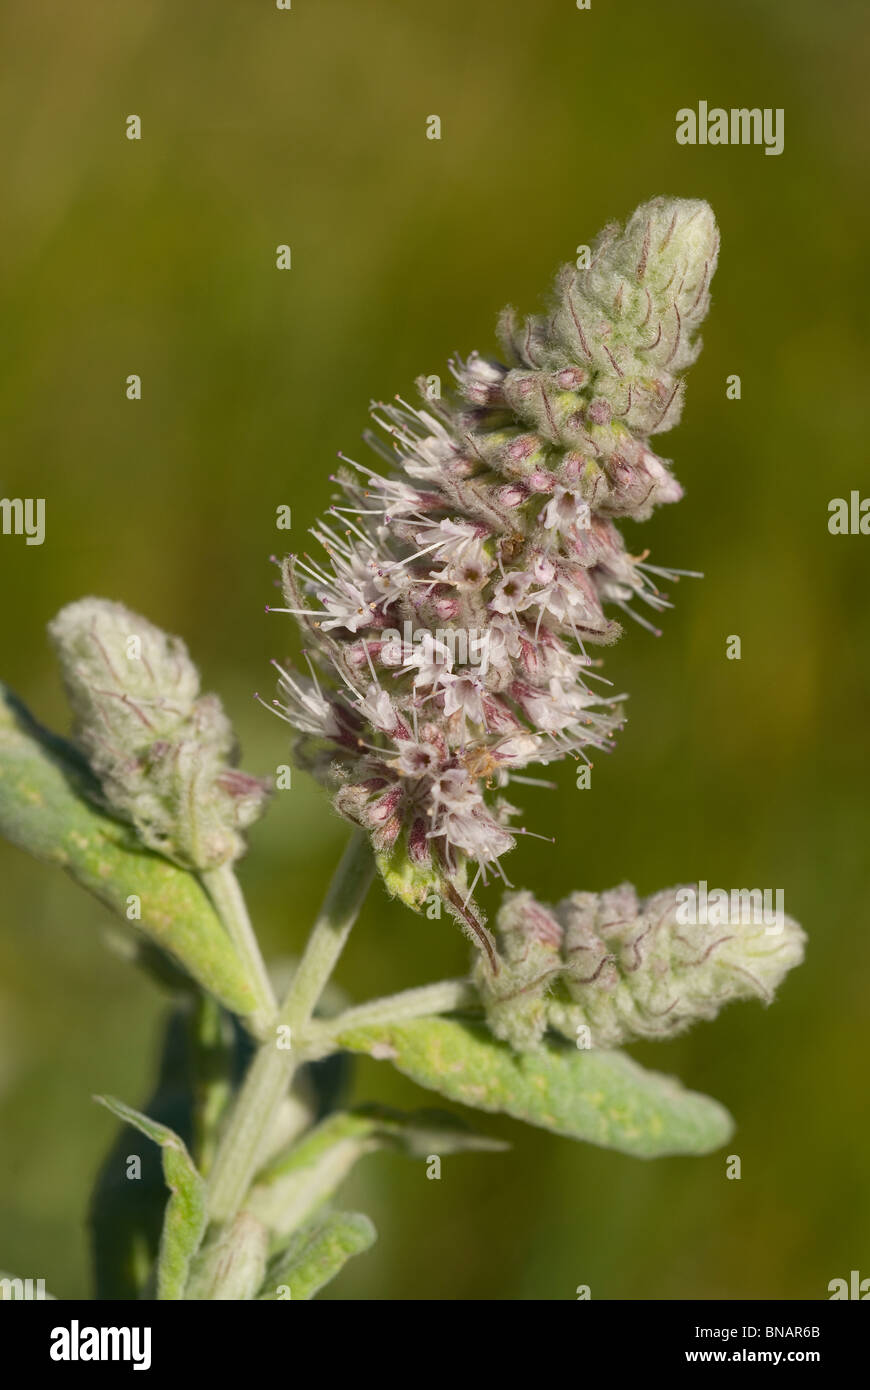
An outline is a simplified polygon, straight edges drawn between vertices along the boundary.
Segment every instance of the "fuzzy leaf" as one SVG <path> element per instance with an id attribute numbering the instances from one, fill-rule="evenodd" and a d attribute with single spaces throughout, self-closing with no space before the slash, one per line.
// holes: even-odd
<path id="1" fill-rule="evenodd" d="M 261 1301 L 278 1300 L 289 1296 L 281 1291 L 288 1289 L 292 1301 L 308 1301 L 338 1274 L 349 1258 L 370 1248 L 376 1238 L 375 1228 L 367 1216 L 359 1213 L 334 1212 L 314 1222 L 296 1233 L 282 1254 L 275 1259 L 270 1267 L 259 1297 Z"/>
<path id="2" fill-rule="evenodd" d="M 335 1191 L 361 1157 L 379 1148 L 395 1148 L 413 1158 L 475 1150 L 501 1151 L 509 1146 L 473 1132 L 457 1117 L 437 1111 L 426 1110 L 407 1115 L 381 1107 L 371 1106 L 331 1115 L 270 1163 L 261 1173 L 246 1203 L 247 1208 L 280 1236 L 298 1229 Z"/>
<path id="3" fill-rule="evenodd" d="M 510 1146 L 506 1142 L 474 1132 L 461 1118 L 444 1111 L 425 1109 L 406 1114 L 377 1106 L 364 1106 L 356 1114 L 367 1118 L 374 1126 L 381 1143 L 395 1148 L 411 1158 L 425 1158 L 434 1153 L 442 1156 L 464 1152 L 505 1152 Z"/>
<path id="4" fill-rule="evenodd" d="M 124 1127 L 113 1134 L 111 1145 L 97 1175 L 89 1212 L 97 1300 L 130 1299 L 153 1296 L 151 1286 L 167 1201 L 160 1152 L 151 1145 L 144 1146 L 138 1178 L 133 1185 L 126 1176 L 126 1159 L 130 1152 L 130 1137 Z M 156 1122 L 167 1126 L 191 1146 L 194 1129 L 194 1109 L 190 1019 L 185 1009 L 175 1009 L 168 1020 L 161 1049 L 157 1082 L 143 1109 Z M 136 1189 L 131 1201 L 131 1186 Z"/>
<path id="5" fill-rule="evenodd" d="M 250 1039 L 212 999 L 200 993 L 192 1009 L 187 1002 L 173 1010 L 167 1021 L 160 1054 L 157 1083 L 142 1108 L 152 1121 L 169 1127 L 185 1143 L 203 1177 L 207 1175 L 225 1108 L 234 1087 L 240 1084 L 250 1057 Z M 167 1200 L 160 1153 L 149 1144 L 141 1157 L 141 1168 L 132 1202 L 125 1160 L 129 1150 L 129 1136 L 123 1128 L 115 1136 L 97 1177 L 89 1212 L 98 1300 L 148 1298 Z"/>
<path id="6" fill-rule="evenodd" d="M 269 1235 L 265 1226 L 244 1209 L 225 1227 L 211 1244 L 206 1244 L 193 1263 L 185 1294 L 187 1301 L 247 1301 L 256 1297 L 265 1277 L 269 1247 Z"/>
<path id="7" fill-rule="evenodd" d="M 156 854 L 141 849 L 132 830 L 92 806 L 86 798 L 93 781 L 80 755 L 65 741 L 41 728 L 15 697 L 0 684 L 0 834 L 43 861 L 57 865 L 119 915 L 126 917 L 129 896 L 136 895 L 141 902 L 141 920 L 136 924 L 152 941 L 171 953 L 203 988 L 217 997 L 229 1009 L 244 1017 L 255 1012 L 255 994 L 230 940 L 198 879 Z"/>
<path id="8" fill-rule="evenodd" d="M 374 1124 L 366 1118 L 351 1112 L 340 1112 L 327 1118 L 288 1150 L 274 1159 L 260 1175 L 246 1202 L 246 1208 L 279 1236 L 286 1236 L 299 1228 L 338 1188 L 359 1158 L 379 1147 Z"/>
<path id="9" fill-rule="evenodd" d="M 644 1069 L 625 1054 L 612 1051 L 585 1051 L 552 1041 L 533 1051 L 519 1053 L 493 1038 L 483 1026 L 439 1017 L 352 1030 L 338 1039 L 340 1045 L 352 1051 L 390 1059 L 401 1073 L 451 1099 L 481 1110 L 505 1112 L 515 1118 L 560 1134 L 638 1157 L 650 1158 L 672 1154 L 703 1154 L 723 1145 L 732 1131 L 732 1119 L 716 1100 L 684 1089 L 676 1079 Z"/>
<path id="10" fill-rule="evenodd" d="M 168 1127 L 158 1123 L 112 1097 L 96 1096 L 96 1100 L 122 1121 L 137 1129 L 161 1147 L 164 1176 L 171 1195 L 166 1206 L 157 1264 L 157 1300 L 182 1300 L 192 1258 L 199 1247 L 207 1224 L 205 1182 L 197 1170 L 182 1140 Z"/>

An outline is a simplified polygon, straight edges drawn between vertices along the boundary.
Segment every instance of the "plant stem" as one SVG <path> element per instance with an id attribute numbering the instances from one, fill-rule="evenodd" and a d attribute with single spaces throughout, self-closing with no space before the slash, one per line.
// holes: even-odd
<path id="1" fill-rule="evenodd" d="M 224 1223 L 232 1219 L 240 1208 L 257 1167 L 262 1142 L 275 1108 L 292 1075 L 295 1064 L 291 1050 L 281 1051 L 273 1040 L 263 1044 L 250 1067 L 233 1109 L 228 1126 L 219 1145 L 208 1183 L 208 1202 L 210 1219 L 215 1222 Z"/>
<path id="2" fill-rule="evenodd" d="M 280 1022 L 296 1030 L 302 1030 L 310 1020 L 346 942 L 374 876 L 375 866 L 368 837 L 361 831 L 355 831 L 337 868 L 320 913 L 311 933 L 300 963 L 280 1011 Z"/>
<path id="3" fill-rule="evenodd" d="M 367 1002 L 349 1009 L 331 1019 L 309 1023 L 302 1046 L 307 1060 L 319 1059 L 339 1049 L 338 1038 L 355 1028 L 396 1023 L 416 1018 L 442 1014 L 479 1005 L 479 996 L 473 985 L 465 978 L 443 981 Z"/>
<path id="4" fill-rule="evenodd" d="M 274 1037 L 265 1042 L 252 1063 L 219 1146 L 209 1181 L 209 1210 L 212 1221 L 226 1223 L 239 1211 L 260 1161 L 264 1139 L 278 1103 L 302 1058 L 294 1047 L 294 1039 L 308 1023 L 356 919 L 374 875 L 374 861 L 367 835 L 355 830 L 340 861 L 288 993 L 276 1017 Z"/>
<path id="5" fill-rule="evenodd" d="M 250 1017 L 251 1028 L 262 1038 L 276 1015 L 277 1003 L 250 919 L 244 897 L 231 864 L 227 863 L 216 868 L 203 871 L 201 875 L 204 884 L 245 968 L 255 999 L 255 1008 Z"/>

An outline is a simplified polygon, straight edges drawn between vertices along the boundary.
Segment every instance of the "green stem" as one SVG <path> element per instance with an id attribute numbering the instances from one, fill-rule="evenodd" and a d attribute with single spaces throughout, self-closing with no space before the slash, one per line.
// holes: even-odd
<path id="1" fill-rule="evenodd" d="M 437 1015 L 478 1006 L 480 1001 L 477 991 L 467 979 L 457 979 L 444 981 L 377 999 L 349 1009 L 327 1020 L 311 1022 L 305 1032 L 303 1047 L 306 1060 L 320 1059 L 339 1049 L 339 1038 L 354 1029 L 377 1025 L 400 1023 L 410 1019 Z"/>
<path id="2" fill-rule="evenodd" d="M 292 1042 L 308 1024 L 361 907 L 374 875 L 374 861 L 368 838 L 359 830 L 353 833 L 336 871 L 287 996 L 276 1017 L 275 1036 L 263 1044 L 250 1068 L 221 1141 L 209 1179 L 209 1211 L 212 1221 L 224 1223 L 232 1219 L 241 1207 L 260 1162 L 265 1138 L 276 1107 L 302 1059 Z"/>
<path id="3" fill-rule="evenodd" d="M 228 1075 L 230 1056 L 229 1040 L 224 1031 L 224 1014 L 217 1000 L 212 995 L 200 994 L 188 1023 L 193 1072 L 194 1105 L 193 1124 L 193 1156 L 201 1174 L 207 1175 L 213 1162 L 220 1122 L 231 1099 L 231 1085 Z"/>
<path id="4" fill-rule="evenodd" d="M 201 873 L 202 880 L 245 968 L 256 1002 L 255 1010 L 248 1021 L 258 1037 L 264 1037 L 277 1012 L 277 1003 L 252 925 L 243 894 L 231 864 L 227 863 Z"/>

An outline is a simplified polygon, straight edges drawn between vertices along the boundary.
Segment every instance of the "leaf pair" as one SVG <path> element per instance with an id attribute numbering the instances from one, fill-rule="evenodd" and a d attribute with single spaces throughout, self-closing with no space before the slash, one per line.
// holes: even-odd
<path id="1" fill-rule="evenodd" d="M 169 1189 L 158 1248 L 153 1292 L 158 1300 L 207 1299 L 309 1299 L 338 1273 L 348 1258 L 369 1248 L 375 1238 L 374 1226 L 364 1215 L 329 1211 L 328 1204 L 356 1162 L 371 1150 L 389 1148 L 416 1159 L 474 1150 L 504 1150 L 506 1144 L 471 1132 L 461 1120 L 443 1112 L 427 1110 L 407 1115 L 377 1105 L 333 1114 L 284 1149 L 262 1169 L 241 1211 L 234 1221 L 204 1243 L 208 1226 L 206 1183 L 178 1132 L 109 1096 L 95 1098 L 124 1123 L 132 1126 L 160 1147 L 165 1186 Z M 112 1162 L 116 1165 L 123 1160 L 119 1149 Z"/>
<path id="2" fill-rule="evenodd" d="M 367 1106 L 351 1111 L 334 1113 L 270 1162 L 260 1173 L 245 1205 L 271 1228 L 278 1241 L 312 1219 L 320 1211 L 362 1156 L 377 1149 L 390 1148 L 416 1159 L 475 1150 L 499 1151 L 508 1147 L 500 1141 L 473 1133 L 460 1119 L 442 1112 L 425 1110 L 407 1115 L 378 1106 Z"/>
<path id="3" fill-rule="evenodd" d="M 411 1117 L 374 1107 L 366 1111 L 334 1114 L 265 1168 L 240 1214 L 206 1247 L 201 1249 L 208 1224 L 206 1185 L 181 1138 L 173 1130 L 113 1098 L 100 1095 L 98 1102 L 161 1147 L 164 1180 L 169 1190 L 156 1265 L 155 1295 L 158 1300 L 310 1299 L 339 1272 L 348 1258 L 369 1248 L 377 1235 L 366 1215 L 324 1210 L 327 1202 L 358 1158 L 375 1147 L 391 1146 L 417 1158 L 433 1150 L 441 1154 L 468 1149 L 499 1149 L 506 1146 L 473 1134 L 453 1117 L 429 1111 Z"/>

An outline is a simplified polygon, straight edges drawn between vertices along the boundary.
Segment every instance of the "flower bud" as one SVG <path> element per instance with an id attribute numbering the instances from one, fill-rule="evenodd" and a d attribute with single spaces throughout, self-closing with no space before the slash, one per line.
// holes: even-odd
<path id="1" fill-rule="evenodd" d="M 509 894 L 498 916 L 497 940 L 501 967 L 496 975 L 482 956 L 477 955 L 472 978 L 484 1001 L 488 1023 L 495 1036 L 521 1050 L 527 1050 L 540 1042 L 548 1026 L 548 989 L 564 967 L 561 954 L 563 933 L 562 927 L 550 911 L 536 901 L 529 891 Z"/>
<path id="2" fill-rule="evenodd" d="M 679 889 L 664 889 L 640 903 L 631 884 L 600 895 L 575 894 L 558 905 L 557 915 L 564 929 L 566 970 L 561 980 L 572 1004 L 553 1004 L 549 1014 L 550 1026 L 574 1039 L 579 1023 L 589 1027 L 594 1047 L 616 1047 L 638 1039 L 671 1037 L 700 1020 L 713 1018 L 730 1001 L 758 997 L 768 1004 L 787 972 L 803 960 L 805 935 L 796 922 L 786 917 L 773 926 L 761 921 L 733 919 L 725 925 L 685 924 L 679 919 Z"/>
<path id="3" fill-rule="evenodd" d="M 90 597 L 63 608 L 48 626 L 74 716 L 72 737 L 98 778 L 105 806 L 118 817 L 133 824 L 144 844 L 184 867 L 203 871 L 238 857 L 245 849 L 240 832 L 262 814 L 268 784 L 235 768 L 237 751 L 232 728 L 216 695 L 199 695 L 199 675 L 181 639 L 167 634 L 121 604 Z"/>
<path id="4" fill-rule="evenodd" d="M 493 977 L 482 960 L 476 963 L 474 977 L 492 1030 L 518 1047 L 535 1046 L 548 1028 L 576 1041 L 581 1028 L 588 1030 L 593 1048 L 615 1048 L 640 1039 L 668 1038 L 703 1019 L 712 1019 L 728 1001 L 757 997 L 768 1003 L 788 971 L 803 960 L 805 936 L 798 924 L 784 915 L 773 924 L 746 904 L 724 924 L 684 921 L 680 901 L 686 890 L 668 888 L 640 902 L 630 883 L 602 894 L 576 893 L 551 910 L 537 903 L 530 893 L 509 894 L 498 916 L 495 941 L 511 965 L 498 977 Z"/>

